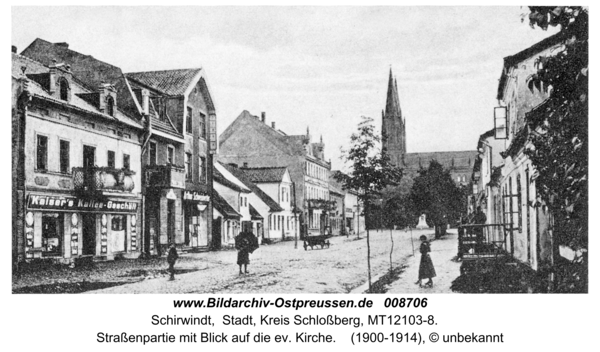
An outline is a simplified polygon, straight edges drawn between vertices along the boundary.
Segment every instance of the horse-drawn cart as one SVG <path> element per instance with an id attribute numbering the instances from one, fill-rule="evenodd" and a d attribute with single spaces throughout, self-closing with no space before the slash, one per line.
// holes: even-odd
<path id="1" fill-rule="evenodd" d="M 306 251 L 309 246 L 311 250 L 316 246 L 321 246 L 323 249 L 326 245 L 328 249 L 330 244 L 330 243 L 328 239 L 333 236 L 331 235 L 318 235 L 314 236 L 307 236 L 304 238 L 304 242 L 303 246 Z"/>

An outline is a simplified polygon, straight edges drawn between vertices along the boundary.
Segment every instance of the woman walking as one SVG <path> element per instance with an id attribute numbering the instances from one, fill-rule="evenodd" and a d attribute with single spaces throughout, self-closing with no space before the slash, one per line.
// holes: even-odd
<path id="1" fill-rule="evenodd" d="M 431 259 L 429 255 L 429 251 L 431 253 L 430 244 L 425 235 L 421 235 L 420 238 L 421 242 L 420 249 L 421 257 L 419 269 L 418 281 L 414 283 L 417 284 L 421 287 L 432 287 L 433 283 L 432 278 L 436 276 L 436 273 Z M 429 279 L 429 281 L 423 285 L 422 282 L 423 279 Z"/>
<path id="2" fill-rule="evenodd" d="M 247 231 L 242 231 L 239 235 L 235 237 L 235 247 L 238 251 L 237 259 L 237 263 L 239 266 L 239 274 L 242 275 L 243 273 L 249 273 L 247 267 L 249 263 L 249 254 L 258 248 L 258 240 L 252 233 Z M 242 270 L 242 266 L 244 266 L 244 272 Z"/>

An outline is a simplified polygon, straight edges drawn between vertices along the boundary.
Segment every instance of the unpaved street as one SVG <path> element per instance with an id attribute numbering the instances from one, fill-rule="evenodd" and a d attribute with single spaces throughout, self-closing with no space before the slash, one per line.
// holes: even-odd
<path id="1" fill-rule="evenodd" d="M 195 272 L 179 275 L 175 281 L 169 281 L 164 277 L 149 279 L 136 283 L 113 287 L 102 290 L 93 291 L 89 293 L 347 293 L 367 282 L 366 233 L 361 235 L 361 239 L 341 237 L 330 238 L 331 248 L 309 250 L 305 251 L 299 242 L 298 249 L 294 249 L 294 241 L 262 246 L 251 255 L 250 274 L 239 276 L 236 261 L 236 254 L 235 250 L 189 254 L 184 255 L 194 259 L 201 270 Z M 381 232 L 371 231 L 371 261 L 373 278 L 389 269 L 390 231 L 386 230 Z M 402 264 L 412 253 L 411 233 L 400 230 L 392 231 L 394 241 L 393 262 L 395 266 Z M 415 241 L 415 249 L 418 249 L 418 237 L 422 234 L 431 234 L 433 230 L 413 231 L 412 237 Z"/>

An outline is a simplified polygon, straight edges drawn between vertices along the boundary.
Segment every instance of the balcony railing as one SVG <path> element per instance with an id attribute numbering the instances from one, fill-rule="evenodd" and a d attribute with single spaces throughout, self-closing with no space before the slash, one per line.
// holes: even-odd
<path id="1" fill-rule="evenodd" d="M 505 257 L 509 255 L 507 251 L 508 247 L 507 239 L 510 237 L 510 225 L 506 224 L 474 224 L 470 225 L 461 225 L 458 229 L 458 258 L 463 260 L 482 259 L 493 259 L 501 257 Z"/>
<path id="2" fill-rule="evenodd" d="M 174 188 L 185 189 L 185 168 L 183 167 L 172 165 L 150 165 L 145 167 L 146 179 L 146 186 L 153 188 Z"/>
<path id="3" fill-rule="evenodd" d="M 135 186 L 132 176 L 136 173 L 130 170 L 104 167 L 90 167 L 86 168 L 82 167 L 75 167 L 72 169 L 73 179 L 73 184 L 75 189 L 81 191 L 112 191 L 131 192 Z"/>

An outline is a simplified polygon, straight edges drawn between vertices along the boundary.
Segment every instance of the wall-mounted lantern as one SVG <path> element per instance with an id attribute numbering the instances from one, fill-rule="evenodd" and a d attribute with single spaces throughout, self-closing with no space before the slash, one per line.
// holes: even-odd
<path id="1" fill-rule="evenodd" d="M 494 123 L 495 139 L 508 139 L 507 116 L 507 107 L 494 107 Z"/>

